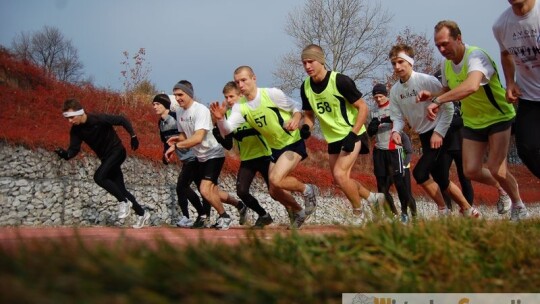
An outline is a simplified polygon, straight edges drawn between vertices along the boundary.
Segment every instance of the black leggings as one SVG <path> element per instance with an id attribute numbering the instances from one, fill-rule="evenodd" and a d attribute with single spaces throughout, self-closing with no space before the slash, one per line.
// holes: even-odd
<path id="1" fill-rule="evenodd" d="M 540 101 L 535 102 L 527 100 L 520 99 L 518 107 L 514 129 L 515 131 L 515 137 L 518 155 L 523 162 L 531 172 L 538 178 L 540 178 Z"/>
<path id="2" fill-rule="evenodd" d="M 94 175 L 94 181 L 101 187 L 116 198 L 119 202 L 128 200 L 132 203 L 132 207 L 136 214 L 140 216 L 144 215 L 144 210 L 142 208 L 137 202 L 135 198 L 126 188 L 122 171 L 121 170 L 121 166 L 126 158 L 126 152 L 125 148 L 113 150 L 109 155 L 101 160 L 101 164 L 97 169 Z"/>
<path id="3" fill-rule="evenodd" d="M 244 204 L 254 211 L 260 216 L 267 214 L 266 210 L 262 207 L 258 201 L 249 191 L 254 178 L 257 172 L 259 172 L 263 178 L 268 188 L 269 181 L 268 178 L 268 174 L 270 162 L 270 157 L 262 157 L 245 161 L 241 161 L 240 167 L 237 176 L 236 188 L 238 197 L 244 202 Z"/>
<path id="4" fill-rule="evenodd" d="M 201 201 L 199 197 L 196 193 L 190 186 L 194 180 L 194 176 L 196 176 L 197 165 L 197 161 L 191 161 L 182 163 L 182 168 L 180 172 L 177 180 L 176 191 L 179 205 L 181 209 L 183 215 L 189 218 L 188 201 L 189 200 L 196 210 L 199 216 L 204 214 L 203 207 Z"/>
<path id="5" fill-rule="evenodd" d="M 463 170 L 463 159 L 461 150 L 454 150 L 450 151 L 446 151 L 455 164 L 462 192 L 464 196 L 468 203 L 472 206 L 474 202 L 474 191 L 471 180 L 466 177 Z M 443 191 L 443 196 L 446 204 L 449 209 L 452 209 L 451 198 L 449 194 Z"/>
<path id="6" fill-rule="evenodd" d="M 422 148 L 422 155 L 413 170 L 413 176 L 418 184 L 422 184 L 430 179 L 430 174 L 443 192 L 448 189 L 449 183 L 449 171 L 451 164 L 451 157 L 446 153 L 447 147 L 446 141 L 443 140 L 443 145 L 437 149 L 432 149 L 430 146 L 430 140 L 433 133 L 433 130 L 420 134 L 419 136 Z"/>

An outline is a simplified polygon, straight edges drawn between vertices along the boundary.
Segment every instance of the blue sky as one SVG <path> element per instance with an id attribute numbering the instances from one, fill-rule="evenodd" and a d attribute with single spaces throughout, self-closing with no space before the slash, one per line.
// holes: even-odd
<path id="1" fill-rule="evenodd" d="M 286 35 L 284 27 L 288 13 L 301 6 L 310 0 L 279 0 L 267 1 L 245 0 L 50 0 L 0 0 L 0 44 L 9 47 L 16 34 L 41 30 L 44 25 L 57 27 L 78 48 L 80 60 L 84 63 L 84 75 L 92 77 L 96 85 L 121 90 L 122 84 L 120 77 L 122 52 L 127 51 L 133 54 L 141 47 L 146 48 L 147 63 L 152 67 L 150 79 L 159 89 L 169 93 L 175 82 L 181 79 L 189 79 L 194 84 L 196 97 L 204 103 L 222 99 L 221 91 L 224 84 L 231 79 L 234 68 L 240 65 L 249 65 L 253 67 L 261 87 L 271 86 L 275 83 L 272 73 L 281 56 L 294 49 L 293 39 Z M 425 33 L 431 38 L 434 25 L 441 19 L 452 19 L 461 26 L 464 42 L 485 48 L 499 65 L 499 51 L 491 31 L 492 22 L 509 6 L 507 0 L 455 0 L 451 1 L 433 0 L 381 0 L 382 7 L 394 16 L 390 29 L 396 33 L 408 26 L 417 33 Z M 366 92 L 371 88 L 360 88 Z"/>

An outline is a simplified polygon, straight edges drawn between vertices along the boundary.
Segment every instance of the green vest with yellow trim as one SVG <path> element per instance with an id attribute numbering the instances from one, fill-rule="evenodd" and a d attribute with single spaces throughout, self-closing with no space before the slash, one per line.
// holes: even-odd
<path id="1" fill-rule="evenodd" d="M 245 161 L 271 155 L 272 153 L 270 148 L 268 144 L 264 138 L 260 135 L 252 135 L 244 137 L 240 140 L 233 140 L 236 142 L 239 152 L 241 161 Z M 238 131 L 243 130 L 252 129 L 251 125 L 247 122 L 245 122 L 237 128 L 234 132 L 235 133 Z M 230 116 L 231 109 L 229 109 L 226 114 L 226 117 Z"/>
<path id="2" fill-rule="evenodd" d="M 327 85 L 323 92 L 317 94 L 312 90 L 310 82 L 310 77 L 307 77 L 304 82 L 304 92 L 310 104 L 313 111 L 319 119 L 321 130 L 325 139 L 329 144 L 343 139 L 350 132 L 356 121 L 358 113 L 358 110 L 340 94 L 337 88 L 336 79 L 337 72 L 332 71 Z M 362 125 L 359 135 L 365 132 L 366 128 Z"/>
<path id="3" fill-rule="evenodd" d="M 301 139 L 299 130 L 289 131 L 283 128 L 284 123 L 291 119 L 292 113 L 288 112 L 277 107 L 270 98 L 266 89 L 260 89 L 261 95 L 261 101 L 259 107 L 253 110 L 248 107 L 246 98 L 242 97 L 239 102 L 240 106 L 241 114 L 249 125 L 258 131 L 266 140 L 270 148 L 278 150 L 298 141 Z"/>
<path id="4" fill-rule="evenodd" d="M 462 102 L 462 114 L 464 125 L 472 129 L 482 129 L 499 122 L 510 121 L 515 115 L 515 111 L 513 106 L 505 100 L 505 91 L 500 82 L 497 69 L 495 64 L 491 58 L 485 51 L 477 47 L 468 46 L 463 59 L 464 64 L 460 72 L 455 74 L 450 60 L 445 60 L 445 75 L 450 89 L 453 89 L 466 80 L 468 67 L 468 57 L 473 50 L 480 49 L 486 54 L 495 70 L 488 84 L 481 86 L 477 91 L 461 100 Z"/>

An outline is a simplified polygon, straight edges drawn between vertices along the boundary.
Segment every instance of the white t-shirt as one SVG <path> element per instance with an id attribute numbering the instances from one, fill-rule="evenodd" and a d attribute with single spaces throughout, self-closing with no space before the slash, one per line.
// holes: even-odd
<path id="1" fill-rule="evenodd" d="M 225 157 L 223 148 L 216 140 L 211 131 L 213 127 L 210 111 L 207 107 L 195 101 L 187 110 L 180 107 L 176 109 L 177 117 L 177 123 L 179 132 L 185 133 L 186 137 L 189 138 L 198 130 L 202 129 L 207 131 L 203 141 L 199 144 L 191 148 L 199 161 L 204 162 L 210 159 Z"/>
<path id="2" fill-rule="evenodd" d="M 473 71 L 480 71 L 483 75 L 480 85 L 485 85 L 489 83 L 489 81 L 495 72 L 495 69 L 486 53 L 480 49 L 474 49 L 469 55 L 467 61 L 468 61 L 467 66 L 468 67 L 467 74 L 471 73 Z M 442 62 L 441 69 L 441 82 L 444 87 L 448 87 L 448 84 L 445 73 L 445 61 Z M 461 62 L 456 65 L 451 60 L 451 66 L 453 70 L 456 74 L 459 74 L 465 63 L 463 59 Z M 465 44 L 465 53 L 468 50 L 469 46 Z"/>
<path id="3" fill-rule="evenodd" d="M 420 134 L 433 130 L 445 137 L 453 117 L 454 108 L 451 102 L 442 104 L 434 121 L 428 120 L 426 108 L 430 105 L 430 101 L 416 102 L 417 95 L 420 91 L 425 90 L 432 92 L 440 92 L 442 88 L 441 83 L 433 76 L 426 74 L 413 71 L 407 82 L 403 83 L 399 81 L 394 84 L 390 91 L 390 111 L 393 124 L 392 131 L 402 132 L 406 119 L 413 129 Z"/>
<path id="4" fill-rule="evenodd" d="M 300 103 L 290 98 L 281 90 L 277 88 L 266 88 L 269 97 L 277 107 L 286 111 L 294 113 L 302 111 Z M 246 121 L 245 120 L 241 113 L 240 105 L 239 103 L 235 103 L 232 108 L 229 117 L 225 120 L 218 121 L 218 126 L 223 134 L 228 134 Z M 257 88 L 257 92 L 256 97 L 252 100 L 248 100 L 247 105 L 250 109 L 257 109 L 261 103 L 261 88 Z"/>
<path id="5" fill-rule="evenodd" d="M 531 11 L 524 16 L 518 16 L 514 14 L 511 7 L 504 11 L 494 24 L 492 29 L 501 51 L 508 51 L 513 57 L 515 64 L 516 83 L 520 88 L 522 94 L 521 98 L 525 99 L 540 102 L 540 0 L 536 0 L 534 7 Z"/>

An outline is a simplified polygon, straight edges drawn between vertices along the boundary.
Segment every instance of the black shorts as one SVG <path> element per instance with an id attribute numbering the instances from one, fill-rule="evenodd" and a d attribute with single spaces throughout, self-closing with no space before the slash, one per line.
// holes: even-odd
<path id="1" fill-rule="evenodd" d="M 513 117 L 511 120 L 507 121 L 499 122 L 491 125 L 485 128 L 479 129 L 473 129 L 465 126 L 463 129 L 463 138 L 473 141 L 482 142 L 487 142 L 490 135 L 508 130 L 510 128 L 511 128 L 514 121 Z"/>
<path id="2" fill-rule="evenodd" d="M 308 157 L 307 151 L 304 140 L 302 139 L 298 141 L 278 150 L 276 149 L 272 149 L 271 162 L 276 163 L 279 158 L 284 152 L 288 151 L 292 151 L 298 154 L 302 157 L 302 161 L 303 160 Z"/>
<path id="3" fill-rule="evenodd" d="M 380 177 L 389 176 L 393 176 L 397 174 L 403 174 L 403 159 L 401 149 L 390 150 L 374 149 L 373 153 L 374 175 Z"/>
<path id="4" fill-rule="evenodd" d="M 365 132 L 359 135 L 358 134 L 358 139 L 361 143 L 361 147 L 359 153 L 360 154 L 368 154 L 369 152 L 369 139 L 367 133 L 368 132 Z M 334 142 L 328 144 L 328 154 L 338 154 L 341 152 L 342 144 L 343 139 L 338 141 Z"/>
<path id="5" fill-rule="evenodd" d="M 204 162 L 197 161 L 197 165 L 198 169 L 197 170 L 200 180 L 211 180 L 216 186 L 218 183 L 218 179 L 222 169 L 225 160 L 226 159 L 223 157 L 210 159 Z"/>

